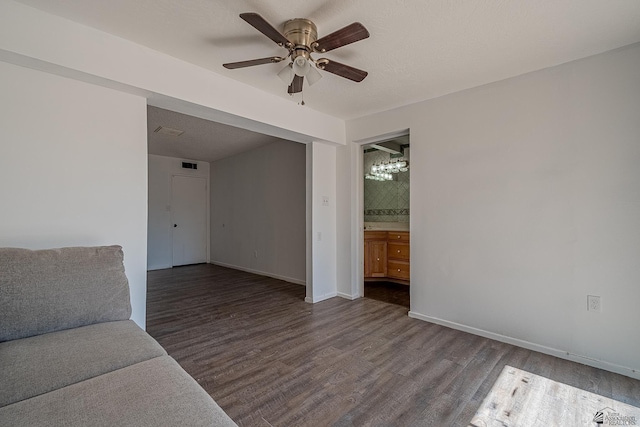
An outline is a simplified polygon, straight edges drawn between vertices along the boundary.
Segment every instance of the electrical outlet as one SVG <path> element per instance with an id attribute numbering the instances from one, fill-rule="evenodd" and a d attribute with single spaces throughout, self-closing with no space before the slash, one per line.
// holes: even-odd
<path id="1" fill-rule="evenodd" d="M 588 295 L 587 298 L 587 310 L 590 311 L 601 312 L 601 298 L 600 296 Z"/>

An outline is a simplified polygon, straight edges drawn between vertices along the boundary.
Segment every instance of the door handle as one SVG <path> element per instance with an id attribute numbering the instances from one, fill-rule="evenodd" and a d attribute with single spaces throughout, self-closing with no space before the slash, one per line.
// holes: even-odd
<path id="1" fill-rule="evenodd" d="M 177 226 L 177 224 L 174 224 L 174 228 L 178 227 Z"/>

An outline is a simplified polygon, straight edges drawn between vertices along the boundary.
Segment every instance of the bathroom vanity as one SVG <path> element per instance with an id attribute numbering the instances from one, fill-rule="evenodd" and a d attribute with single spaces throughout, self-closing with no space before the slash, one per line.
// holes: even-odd
<path id="1" fill-rule="evenodd" d="M 410 234 L 407 227 L 407 231 L 400 229 L 386 229 L 392 227 L 380 227 L 385 229 L 379 229 L 375 226 L 371 226 L 364 231 L 364 274 L 365 280 L 384 280 L 408 285 L 410 278 Z"/>

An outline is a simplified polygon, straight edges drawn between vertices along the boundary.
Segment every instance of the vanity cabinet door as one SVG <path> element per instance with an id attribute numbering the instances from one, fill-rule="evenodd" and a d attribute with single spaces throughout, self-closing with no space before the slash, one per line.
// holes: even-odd
<path id="1" fill-rule="evenodd" d="M 365 277 L 369 277 L 373 278 L 378 277 L 386 277 L 387 273 L 387 241 L 365 241 Z"/>

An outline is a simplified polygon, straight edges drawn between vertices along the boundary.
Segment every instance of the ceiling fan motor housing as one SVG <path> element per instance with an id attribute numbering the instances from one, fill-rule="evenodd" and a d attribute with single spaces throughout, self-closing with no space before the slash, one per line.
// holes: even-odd
<path id="1" fill-rule="evenodd" d="M 312 44 L 317 40 L 317 27 L 312 21 L 302 18 L 296 18 L 285 22 L 283 30 L 284 35 L 293 45 L 293 59 L 299 56 L 303 56 L 308 59 Z"/>

